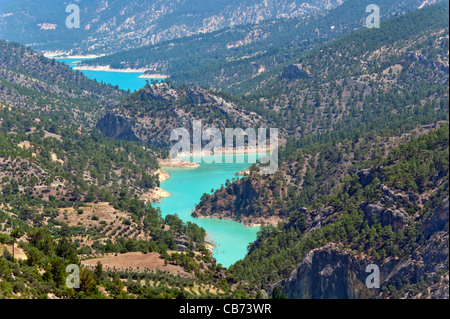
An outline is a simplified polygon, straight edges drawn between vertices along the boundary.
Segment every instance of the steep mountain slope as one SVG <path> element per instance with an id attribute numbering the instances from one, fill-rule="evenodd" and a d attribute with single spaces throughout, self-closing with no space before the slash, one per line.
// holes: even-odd
<path id="1" fill-rule="evenodd" d="M 290 298 L 448 298 L 448 222 L 449 218 L 448 201 L 448 125 L 417 138 L 390 151 L 387 157 L 377 159 L 369 165 L 369 174 L 354 174 L 345 179 L 343 187 L 316 202 L 316 208 L 302 209 L 291 213 L 290 220 L 275 227 L 263 227 L 256 242 L 250 247 L 248 257 L 232 266 L 232 271 L 239 277 L 272 290 L 274 283 Z M 380 289 L 369 289 L 366 285 L 366 266 L 376 264 L 380 270 Z"/>
<path id="2" fill-rule="evenodd" d="M 80 9 L 80 29 L 67 29 L 65 23 L 68 14 L 65 10 L 68 3 L 54 0 L 45 0 L 38 3 L 24 0 L 5 1 L 0 5 L 0 38 L 23 43 L 40 50 L 61 50 L 73 53 L 111 53 L 128 48 L 132 48 L 190 35 L 215 31 L 225 27 L 250 23 L 257 23 L 270 18 L 302 16 L 325 11 L 341 4 L 343 0 L 247 0 L 243 1 L 221 0 L 163 0 L 153 1 L 99 0 L 91 1 L 81 0 L 76 3 Z"/>

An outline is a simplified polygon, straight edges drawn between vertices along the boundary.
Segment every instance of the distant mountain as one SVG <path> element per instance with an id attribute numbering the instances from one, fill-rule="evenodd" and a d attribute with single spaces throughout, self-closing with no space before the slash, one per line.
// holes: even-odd
<path id="1" fill-rule="evenodd" d="M 81 0 L 76 2 L 80 9 L 80 29 L 68 29 L 64 24 L 69 13 L 64 12 L 68 3 L 55 0 L 30 1 L 26 0 L 3 0 L 0 6 L 0 38 L 20 42 L 40 50 L 62 50 L 74 53 L 109 53 L 191 35 L 211 32 L 227 27 L 259 22 L 268 19 L 304 16 L 323 12 L 342 4 L 344 0 L 246 0 L 242 1 L 224 0 L 159 0 L 155 1 L 105 0 Z"/>
<path id="2" fill-rule="evenodd" d="M 368 15 L 365 11 L 367 6 L 373 2 L 369 0 L 348 0 L 339 6 L 333 7 L 326 11 L 310 15 L 290 18 L 273 19 L 254 24 L 229 27 L 210 33 L 185 37 L 126 51 L 82 62 L 86 65 L 109 65 L 115 68 L 147 68 L 149 73 L 168 74 L 171 81 L 181 84 L 197 85 L 238 94 L 247 92 L 288 64 L 293 62 L 299 55 L 320 44 L 332 40 L 357 29 L 363 28 Z M 419 7 L 424 7 L 436 1 L 424 2 L 420 0 L 381 0 L 377 2 L 380 8 L 382 20 L 415 10 Z"/>

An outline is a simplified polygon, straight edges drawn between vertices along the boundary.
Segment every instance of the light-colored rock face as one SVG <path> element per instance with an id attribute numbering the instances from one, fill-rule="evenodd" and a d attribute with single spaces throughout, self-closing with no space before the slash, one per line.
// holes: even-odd
<path id="1" fill-rule="evenodd" d="M 240 1 L 228 0 L 143 0 L 139 1 L 111 0 L 81 0 L 76 3 L 80 8 L 80 31 L 77 36 L 77 47 L 83 51 L 100 50 L 109 53 L 123 49 L 158 43 L 164 41 L 192 35 L 212 32 L 227 27 L 245 24 L 256 24 L 268 19 L 298 17 L 317 13 L 332 9 L 342 4 L 344 0 L 244 0 Z M 49 32 L 53 32 L 53 40 L 64 41 L 65 17 L 65 6 L 54 8 L 49 7 L 49 0 L 43 0 L 38 7 L 31 6 L 23 0 L 4 0 L 16 2 L 7 7 L 11 12 L 0 15 L 0 25 L 6 26 L 3 33 L 0 28 L 0 38 L 18 37 L 11 40 L 25 42 L 29 38 L 42 44 L 39 39 L 45 39 Z M 11 35 L 9 31 L 19 26 L 25 30 L 30 30 L 33 34 L 19 34 Z M 48 18 L 50 10 L 62 10 L 61 18 Z M 37 33 L 32 30 L 36 27 L 40 28 L 41 33 Z M 35 21 L 43 21 L 38 27 Z"/>

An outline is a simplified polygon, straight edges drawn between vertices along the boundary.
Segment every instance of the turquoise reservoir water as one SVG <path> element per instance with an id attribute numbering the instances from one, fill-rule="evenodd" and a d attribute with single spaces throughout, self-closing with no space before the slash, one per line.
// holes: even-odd
<path id="1" fill-rule="evenodd" d="M 113 86 L 118 85 L 120 89 L 126 90 L 135 91 L 145 86 L 146 80 L 150 81 L 152 79 L 146 78 L 138 78 L 145 73 L 139 72 L 132 72 L 128 73 L 122 72 L 97 71 L 85 70 L 79 70 L 86 76 L 92 79 L 95 79 L 99 82 L 109 83 L 113 85 Z M 57 58 L 56 61 L 64 62 L 64 63 L 73 68 L 77 65 L 79 61 L 85 60 L 88 58 L 80 58 L 76 59 L 70 58 Z M 159 81 L 162 79 L 154 79 Z"/>
<path id="2" fill-rule="evenodd" d="M 212 242 L 215 246 L 213 250 L 213 255 L 219 263 L 226 267 L 241 259 L 246 255 L 248 244 L 253 242 L 256 238 L 257 233 L 260 227 L 245 227 L 240 223 L 228 220 L 224 220 L 208 218 L 193 218 L 191 214 L 197 204 L 198 204 L 203 193 L 210 193 L 211 188 L 217 189 L 229 179 L 236 177 L 235 173 L 247 168 L 252 164 L 246 163 L 235 163 L 234 159 L 232 163 L 215 163 L 207 164 L 203 162 L 200 167 L 194 168 L 163 168 L 170 174 L 170 178 L 160 184 L 162 188 L 172 194 L 172 196 L 162 199 L 160 203 L 153 204 L 154 207 L 161 207 L 163 217 L 168 214 L 178 214 L 182 220 L 194 222 L 205 229 L 207 233 L 207 241 Z M 224 155 L 224 157 L 231 157 L 236 158 L 232 155 Z"/>
<path id="3" fill-rule="evenodd" d="M 203 162 L 199 168 L 164 168 L 172 176 L 167 180 L 161 183 L 162 188 L 173 195 L 160 201 L 162 202 L 152 205 L 161 208 L 163 216 L 176 213 L 182 220 L 194 222 L 205 229 L 207 233 L 207 240 L 215 245 L 213 255 L 217 262 L 226 267 L 243 258 L 247 252 L 247 246 L 255 240 L 259 227 L 245 227 L 240 223 L 232 221 L 208 218 L 193 218 L 191 214 L 204 192 L 209 194 L 212 188 L 217 189 L 229 179 L 236 177 L 236 173 L 251 166 L 246 155 L 243 163 L 236 163 L 235 155 L 224 155 L 222 163 L 215 163 L 207 164 Z M 144 73 L 137 72 L 131 73 L 100 71 L 82 71 L 86 76 L 99 82 L 109 83 L 125 90 L 135 91 L 145 86 L 146 79 L 138 77 Z M 73 68 L 83 59 L 75 59 L 61 58 L 56 60 L 61 61 Z M 226 157 L 233 158 L 233 163 L 225 163 Z"/>

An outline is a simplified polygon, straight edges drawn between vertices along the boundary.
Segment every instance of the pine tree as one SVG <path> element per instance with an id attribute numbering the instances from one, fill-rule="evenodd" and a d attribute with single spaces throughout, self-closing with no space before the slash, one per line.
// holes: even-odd
<path id="1" fill-rule="evenodd" d="M 12 253 L 13 259 L 14 261 L 15 251 L 15 242 L 16 240 L 24 235 L 24 232 L 19 228 L 15 228 L 11 233 L 10 235 L 13 239 L 12 248 Z"/>

